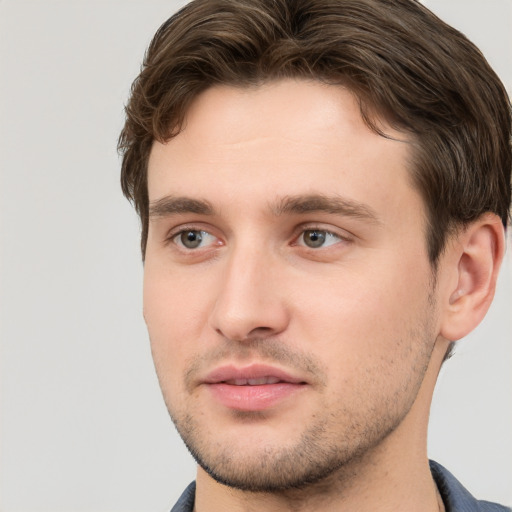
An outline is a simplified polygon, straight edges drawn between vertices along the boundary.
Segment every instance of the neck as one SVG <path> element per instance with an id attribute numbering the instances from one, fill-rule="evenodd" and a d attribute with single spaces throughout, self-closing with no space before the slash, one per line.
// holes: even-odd
<path id="1" fill-rule="evenodd" d="M 439 506 L 437 490 L 431 474 L 426 456 L 421 458 L 410 452 L 405 453 L 391 464 L 376 461 L 375 455 L 369 462 L 360 461 L 340 470 L 321 482 L 299 489 L 294 489 L 273 493 L 258 493 L 242 491 L 230 488 L 216 482 L 201 469 L 197 473 L 196 512 L 218 512 L 226 510 L 237 512 L 280 511 L 338 511 L 369 510 L 383 512 L 439 512 Z"/>

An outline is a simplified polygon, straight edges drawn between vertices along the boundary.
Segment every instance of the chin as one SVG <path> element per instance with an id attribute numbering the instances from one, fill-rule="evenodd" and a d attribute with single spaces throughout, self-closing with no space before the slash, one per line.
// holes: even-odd
<path id="1" fill-rule="evenodd" d="M 283 436 L 288 442 L 278 443 L 270 431 L 268 437 L 269 441 L 265 441 L 263 435 L 259 435 L 257 441 L 249 442 L 247 435 L 237 444 L 236 437 L 228 435 L 209 439 L 191 416 L 185 416 L 181 419 L 172 418 L 176 427 L 188 449 L 201 468 L 215 480 L 224 485 L 244 491 L 270 493 L 296 489 L 302 489 L 334 477 L 345 480 L 355 473 L 365 455 L 393 430 L 397 425 L 393 425 L 385 431 L 371 435 L 350 433 L 344 436 L 327 432 L 326 423 L 317 423 L 298 435 L 295 441 L 288 435 Z M 245 413 L 241 415 L 249 422 L 261 418 L 261 413 Z"/>

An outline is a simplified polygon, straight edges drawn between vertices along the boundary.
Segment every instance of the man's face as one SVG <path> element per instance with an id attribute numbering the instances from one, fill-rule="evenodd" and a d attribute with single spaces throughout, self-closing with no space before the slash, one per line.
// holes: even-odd
<path id="1" fill-rule="evenodd" d="M 385 129 L 397 141 L 374 134 L 362 121 L 357 100 L 344 88 L 290 79 L 251 89 L 212 87 L 196 99 L 189 110 L 183 131 L 166 144 L 155 143 L 149 161 L 149 198 L 152 206 L 145 265 L 144 308 L 154 359 L 166 404 L 181 436 L 204 469 L 224 483 L 248 490 L 272 490 L 314 482 L 368 454 L 401 424 L 417 397 L 438 330 L 432 285 L 432 271 L 427 258 L 423 203 L 408 179 L 407 161 L 410 149 L 403 134 Z"/>

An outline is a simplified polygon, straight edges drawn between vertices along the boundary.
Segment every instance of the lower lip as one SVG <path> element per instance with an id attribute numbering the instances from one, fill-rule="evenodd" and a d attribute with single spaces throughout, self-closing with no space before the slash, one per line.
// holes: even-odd
<path id="1" fill-rule="evenodd" d="M 273 384 L 251 386 L 247 385 L 237 386 L 224 383 L 210 384 L 207 385 L 210 390 L 216 399 L 227 408 L 243 411 L 261 411 L 277 405 L 287 398 L 304 389 L 306 385 L 283 382 Z"/>

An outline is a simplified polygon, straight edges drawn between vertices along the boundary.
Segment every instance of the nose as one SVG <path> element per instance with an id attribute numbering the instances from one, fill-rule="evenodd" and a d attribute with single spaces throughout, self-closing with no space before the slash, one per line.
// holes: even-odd
<path id="1" fill-rule="evenodd" d="M 219 274 L 218 290 L 215 303 L 210 316 L 210 326 L 219 334 L 227 339 L 235 341 L 242 341 L 272 337 L 285 331 L 289 323 L 289 313 L 286 301 L 286 295 L 281 282 L 282 270 L 274 257 L 263 249 L 255 250 L 253 246 L 245 250 L 241 249 L 234 250 L 225 258 L 223 272 Z"/>

